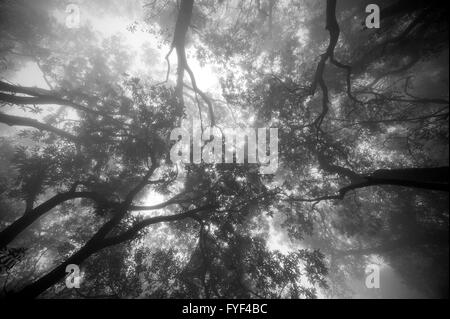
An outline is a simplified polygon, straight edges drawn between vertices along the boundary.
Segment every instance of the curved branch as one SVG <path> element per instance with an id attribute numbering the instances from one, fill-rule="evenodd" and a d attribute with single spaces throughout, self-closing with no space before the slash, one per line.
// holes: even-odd
<path id="1" fill-rule="evenodd" d="M 208 205 L 197 208 L 181 213 L 172 215 L 162 216 L 158 216 L 145 219 L 142 221 L 137 223 L 130 228 L 126 231 L 114 237 L 104 239 L 100 245 L 100 249 L 107 247 L 112 246 L 131 240 L 136 237 L 140 230 L 150 225 L 163 222 L 168 222 L 180 220 L 188 218 L 193 217 L 198 213 L 204 211 L 216 208 L 216 206 L 212 205 Z"/>
<path id="2" fill-rule="evenodd" d="M 326 63 L 328 59 L 334 60 L 334 50 L 337 44 L 339 38 L 340 30 L 335 14 L 336 8 L 336 0 L 327 0 L 326 13 L 326 25 L 325 29 L 329 31 L 330 37 L 329 43 L 325 53 L 322 55 L 317 67 L 312 85 L 311 84 L 310 94 L 314 95 L 318 84 L 321 88 L 322 94 L 322 111 L 313 124 L 317 127 L 318 131 L 319 130 L 324 118 L 328 112 L 329 107 L 328 106 L 329 100 L 328 93 L 328 89 L 323 78 L 323 74 L 325 69 Z"/>
<path id="3" fill-rule="evenodd" d="M 215 118 L 211 101 L 210 100 L 207 95 L 198 88 L 195 77 L 187 61 L 185 49 L 186 36 L 191 20 L 193 8 L 194 0 L 182 0 L 177 19 L 172 43 L 169 51 L 165 58 L 167 62 L 168 68 L 166 76 L 166 82 L 167 82 L 170 70 L 170 66 L 169 57 L 175 47 L 178 59 L 177 82 L 175 92 L 183 108 L 184 106 L 183 90 L 184 84 L 184 72 L 186 71 L 189 75 L 193 90 L 197 94 L 201 97 L 208 107 L 211 126 L 215 126 Z"/>
<path id="4" fill-rule="evenodd" d="M 18 219 L 11 224 L 2 231 L 0 233 L 0 247 L 4 247 L 17 237 L 19 234 L 32 224 L 43 215 L 55 207 L 69 200 L 80 198 L 85 198 L 90 199 L 98 203 L 103 204 L 107 204 L 107 201 L 104 197 L 97 193 L 91 192 L 67 192 L 65 193 L 61 193 L 54 196 L 40 205 L 31 210 L 26 212 L 23 216 Z"/>
<path id="5" fill-rule="evenodd" d="M 353 183 L 340 189 L 336 195 L 328 195 L 315 198 L 289 197 L 286 199 L 290 201 L 307 202 L 312 202 L 317 203 L 326 200 L 342 200 L 348 192 L 358 189 L 373 186 L 391 185 L 396 186 L 400 186 L 412 188 L 418 188 L 439 191 L 449 192 L 449 180 L 448 176 L 449 172 L 449 167 L 438 167 L 434 168 L 417 168 L 395 169 L 382 169 L 374 171 L 372 174 L 364 176 L 360 175 L 361 181 L 359 182 Z"/>
<path id="6" fill-rule="evenodd" d="M 6 124 L 10 126 L 27 126 L 36 128 L 40 130 L 47 131 L 54 133 L 73 142 L 80 144 L 86 143 L 88 141 L 83 141 L 78 137 L 58 128 L 52 126 L 38 121 L 37 120 L 24 117 L 17 116 L 4 114 L 5 113 L 0 112 L 0 122 Z"/>
<path id="7" fill-rule="evenodd" d="M 83 112 L 94 115 L 104 117 L 118 124 L 123 125 L 123 123 L 106 114 L 91 109 L 82 105 L 57 96 L 54 92 L 45 89 L 25 87 L 14 85 L 1 81 L 0 82 L 0 92 L 0 100 L 7 103 L 24 105 L 31 104 L 39 105 L 46 104 L 53 104 L 57 105 L 68 106 Z M 17 96 L 16 93 L 29 95 L 27 96 Z M 14 94 L 6 93 L 3 92 L 10 92 Z"/>

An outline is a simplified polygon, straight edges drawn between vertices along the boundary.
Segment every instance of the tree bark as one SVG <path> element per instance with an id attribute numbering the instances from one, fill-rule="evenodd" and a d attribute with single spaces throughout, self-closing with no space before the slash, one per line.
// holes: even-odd
<path id="1" fill-rule="evenodd" d="M 445 191 L 449 192 L 449 184 L 448 186 L 449 178 L 448 176 L 449 172 L 449 167 L 438 167 L 434 168 L 416 168 L 394 169 L 383 169 L 377 170 L 368 176 L 364 176 L 365 179 L 369 181 L 373 185 L 393 185 L 434 190 Z"/>
<path id="2" fill-rule="evenodd" d="M 77 265 L 81 263 L 98 250 L 95 244 L 87 245 L 86 245 L 50 272 L 36 281 L 22 289 L 22 290 L 12 295 L 12 298 L 22 299 L 25 298 L 35 298 L 55 284 L 65 276 L 66 272 L 65 270 L 67 265 L 71 264 L 75 264 Z"/>
<path id="3" fill-rule="evenodd" d="M 78 137 L 69 133 L 65 131 L 44 123 L 37 121 L 37 120 L 24 117 L 9 115 L 0 112 L 0 122 L 4 123 L 10 126 L 27 126 L 36 128 L 40 130 L 48 131 L 56 134 L 68 140 L 76 143 L 81 145 L 82 141 Z"/>
<path id="4" fill-rule="evenodd" d="M 36 105 L 51 104 L 67 106 L 92 115 L 104 117 L 119 125 L 123 125 L 123 123 L 115 119 L 110 115 L 92 109 L 77 103 L 68 100 L 51 91 L 39 88 L 34 88 L 12 85 L 6 82 L 0 81 L 0 92 L 0 101 L 13 104 L 26 105 Z M 29 95 L 27 96 L 18 96 L 17 93 Z"/>
<path id="5" fill-rule="evenodd" d="M 15 221 L 10 225 L 0 232 L 0 247 L 3 247 L 7 245 L 12 241 L 23 231 L 32 224 L 43 215 L 55 207 L 68 200 L 79 198 L 88 198 L 94 200 L 98 202 L 104 202 L 105 200 L 98 194 L 91 192 L 70 192 L 58 194 L 53 197 L 35 208 L 27 212 L 21 217 Z"/>

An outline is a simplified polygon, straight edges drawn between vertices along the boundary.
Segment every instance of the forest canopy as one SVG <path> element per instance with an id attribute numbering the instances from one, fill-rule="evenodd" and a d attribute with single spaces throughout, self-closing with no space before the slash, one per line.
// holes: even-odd
<path id="1" fill-rule="evenodd" d="M 67 10 L 66 0 L 0 0 L 0 295 L 4 298 L 269 298 L 448 297 L 449 163 L 448 136 L 448 11 L 444 1 L 404 0 L 259 0 L 255 1 L 221 0 L 118 0 L 74 1 L 75 9 Z M 176 141 L 170 135 L 177 128 L 192 132 L 194 123 L 200 123 L 200 134 L 208 127 L 218 131 L 277 128 L 277 169 L 263 175 L 261 162 L 250 160 L 250 153 L 240 162 L 175 162 L 170 155 Z M 381 268 L 379 290 L 365 287 L 366 266 L 376 264 Z M 366 27 L 366 6 L 375 2 L 380 8 L 380 28 Z M 80 287 L 72 290 L 66 283 L 68 265 L 80 266 Z M 200 149 L 210 147 L 211 139 L 200 140 Z M 271 141 L 263 144 L 272 153 L 275 149 Z M 245 150 L 252 149 L 247 135 Z"/>

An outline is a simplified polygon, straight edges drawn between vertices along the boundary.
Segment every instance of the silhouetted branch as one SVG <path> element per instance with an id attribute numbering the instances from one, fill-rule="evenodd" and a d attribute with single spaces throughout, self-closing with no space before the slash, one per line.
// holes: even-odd
<path id="1" fill-rule="evenodd" d="M 78 137 L 65 131 L 44 123 L 37 121 L 37 120 L 24 117 L 16 116 L 12 115 L 8 115 L 0 112 L 0 122 L 6 124 L 10 126 L 24 126 L 33 127 L 43 131 L 46 131 L 54 133 L 70 141 L 74 142 L 78 144 L 84 144 L 88 141 L 83 141 Z"/>
<path id="2" fill-rule="evenodd" d="M 104 197 L 97 193 L 93 192 L 67 192 L 58 194 L 31 210 L 27 211 L 24 215 L 15 221 L 10 225 L 0 232 L 0 247 L 4 247 L 17 237 L 19 234 L 43 215 L 48 212 L 52 209 L 61 204 L 69 200 L 80 198 L 85 198 L 90 199 L 102 205 L 108 205 L 107 201 Z"/>
<path id="3" fill-rule="evenodd" d="M 216 208 L 216 206 L 211 205 L 208 205 L 197 208 L 181 213 L 173 215 L 162 216 L 158 216 L 145 219 L 143 221 L 139 222 L 134 225 L 129 229 L 121 234 L 114 237 L 104 239 L 101 244 L 101 249 L 110 246 L 116 245 L 123 242 L 128 241 L 132 239 L 137 235 L 139 231 L 148 226 L 154 224 L 164 222 L 169 222 L 188 218 L 193 217 L 198 213 L 203 211 L 210 210 Z"/>

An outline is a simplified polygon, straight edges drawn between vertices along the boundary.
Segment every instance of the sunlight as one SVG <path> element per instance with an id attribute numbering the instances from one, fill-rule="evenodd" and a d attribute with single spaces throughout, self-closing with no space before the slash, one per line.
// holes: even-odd
<path id="1" fill-rule="evenodd" d="M 25 63 L 22 68 L 15 73 L 10 80 L 10 81 L 15 83 L 19 83 L 24 86 L 33 87 L 37 87 L 46 89 L 50 89 L 44 79 L 42 72 L 39 68 L 35 62 L 30 61 Z"/>
<path id="2" fill-rule="evenodd" d="M 274 226 L 274 218 L 270 218 L 266 217 L 269 227 L 269 231 L 267 243 L 269 250 L 274 251 L 279 251 L 283 254 L 287 254 L 291 252 L 292 252 L 292 248 L 290 246 L 290 241 L 286 239 L 283 232 L 279 231 L 276 230 Z"/>
<path id="3" fill-rule="evenodd" d="M 144 206 L 151 206 L 159 204 L 165 201 L 166 200 L 165 196 L 159 193 L 152 190 L 149 190 L 144 197 L 142 204 Z M 160 215 L 161 214 L 161 210 L 152 210 L 148 211 L 145 211 L 139 212 L 139 215 L 146 216 Z"/>

